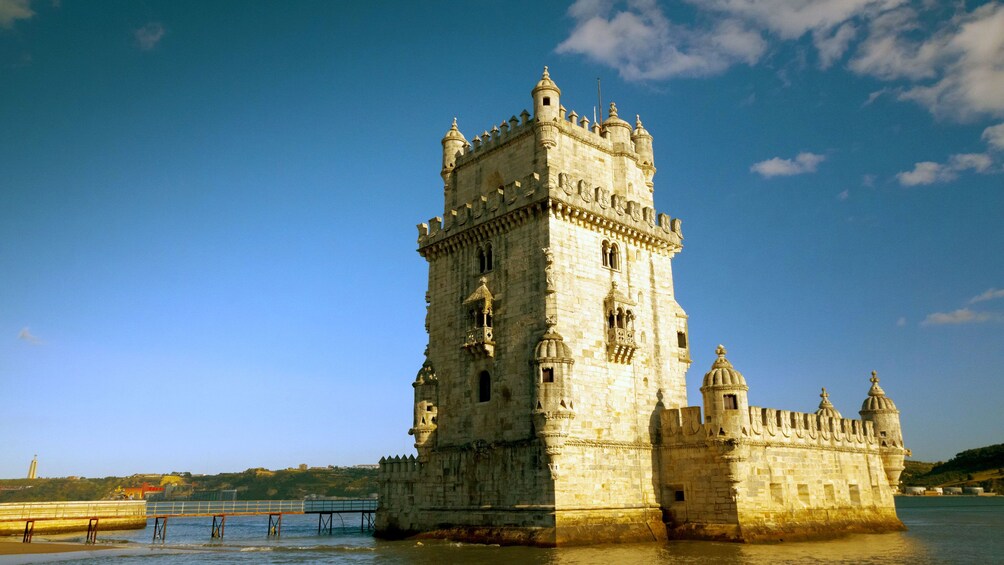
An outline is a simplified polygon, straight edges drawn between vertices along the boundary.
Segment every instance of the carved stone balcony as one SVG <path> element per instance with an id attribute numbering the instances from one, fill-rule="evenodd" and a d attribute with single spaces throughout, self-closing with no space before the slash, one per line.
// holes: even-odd
<path id="1" fill-rule="evenodd" d="M 480 327 L 474 328 L 468 330 L 465 342 L 463 347 L 476 357 L 494 357 L 494 344 L 492 327 Z"/>
<path id="2" fill-rule="evenodd" d="M 608 328 L 608 357 L 611 361 L 619 363 L 631 363 L 634 354 L 637 348 L 633 329 L 621 328 Z"/>

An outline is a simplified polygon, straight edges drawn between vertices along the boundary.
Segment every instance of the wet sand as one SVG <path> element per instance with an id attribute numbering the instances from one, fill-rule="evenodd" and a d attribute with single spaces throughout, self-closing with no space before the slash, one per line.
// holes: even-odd
<path id="1" fill-rule="evenodd" d="M 60 553 L 80 551 L 94 551 L 110 549 L 121 549 L 123 546 L 109 545 L 91 545 L 75 543 L 59 543 L 43 542 L 23 543 L 19 541 L 0 541 L 0 555 L 16 555 L 33 554 Z"/>

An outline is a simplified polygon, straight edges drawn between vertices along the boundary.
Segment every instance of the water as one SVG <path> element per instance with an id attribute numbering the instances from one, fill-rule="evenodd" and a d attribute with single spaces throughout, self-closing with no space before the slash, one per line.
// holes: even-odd
<path id="1" fill-rule="evenodd" d="M 223 540 L 210 540 L 211 518 L 170 519 L 166 543 L 151 544 L 152 529 L 99 533 L 99 543 L 123 543 L 137 549 L 129 555 L 101 554 L 97 557 L 60 562 L 93 565 L 97 563 L 167 565 L 201 563 L 330 563 L 431 564 L 452 563 L 580 565 L 651 563 L 713 564 L 724 563 L 775 565 L 779 563 L 870 563 L 879 564 L 1004 563 L 1004 497 L 897 497 L 898 514 L 910 530 L 901 533 L 856 535 L 830 541 L 752 545 L 702 542 L 677 542 L 548 549 L 461 544 L 442 541 L 380 541 L 359 530 L 358 516 L 346 515 L 347 527 L 329 535 L 317 535 L 317 516 L 284 515 L 281 538 L 266 538 L 268 517 L 228 517 Z M 83 535 L 45 536 L 54 541 L 83 541 Z"/>

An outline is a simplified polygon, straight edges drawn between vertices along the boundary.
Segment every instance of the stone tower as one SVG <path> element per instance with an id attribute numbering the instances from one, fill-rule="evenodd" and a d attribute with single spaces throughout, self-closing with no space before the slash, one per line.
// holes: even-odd
<path id="1" fill-rule="evenodd" d="M 381 508 L 377 514 L 378 535 L 395 536 L 419 533 L 480 541 L 550 545 L 663 538 L 657 456 L 660 410 L 686 406 L 685 374 L 690 364 L 686 315 L 675 299 L 671 258 L 682 249 L 681 223 L 653 210 L 653 140 L 637 117 L 634 127 L 620 118 L 614 103 L 602 123 L 593 124 L 561 105 L 561 91 L 545 70 L 531 93 L 534 115 L 525 110 L 467 140 L 455 121 L 442 139 L 444 215 L 419 226 L 418 251 L 429 263 L 426 328 L 430 337 L 425 362 L 414 383 L 415 398 L 414 435 L 418 457 L 384 459 L 381 463 Z"/>
<path id="2" fill-rule="evenodd" d="M 910 454 L 908 449 L 904 446 L 900 422 L 899 412 L 891 398 L 886 396 L 884 390 L 880 387 L 877 372 L 871 371 L 871 387 L 859 413 L 863 421 L 872 421 L 880 444 L 879 450 L 890 487 L 894 492 L 898 491 L 899 478 L 904 468 L 904 457 Z"/>

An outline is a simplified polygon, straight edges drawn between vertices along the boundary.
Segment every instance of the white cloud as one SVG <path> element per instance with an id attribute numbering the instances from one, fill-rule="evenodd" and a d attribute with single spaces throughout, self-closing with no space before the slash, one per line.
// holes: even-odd
<path id="1" fill-rule="evenodd" d="M 17 20 L 32 18 L 35 14 L 30 7 L 30 0 L 0 0 L 0 28 L 10 29 Z"/>
<path id="2" fill-rule="evenodd" d="M 750 170 L 759 174 L 766 178 L 770 178 L 776 176 L 789 176 L 806 173 L 815 172 L 818 164 L 825 160 L 825 156 L 808 152 L 802 152 L 793 159 L 782 159 L 778 157 L 756 163 L 750 167 Z"/>
<path id="3" fill-rule="evenodd" d="M 957 178 L 959 172 L 970 170 L 980 173 L 988 172 L 993 162 L 988 154 L 981 153 L 977 154 L 958 154 L 950 156 L 947 165 L 929 161 L 915 163 L 913 170 L 897 173 L 896 177 L 902 186 L 910 186 L 925 185 L 951 181 Z"/>
<path id="4" fill-rule="evenodd" d="M 1004 123 L 1002 123 L 997 125 L 988 127 L 984 130 L 980 138 L 986 142 L 994 149 L 1004 150 Z"/>
<path id="5" fill-rule="evenodd" d="M 849 199 L 850 195 L 849 193 L 849 189 L 845 189 L 845 190 L 841 192 L 837 195 L 837 199 L 841 201 L 845 201 Z"/>
<path id="6" fill-rule="evenodd" d="M 703 76 L 717 74 L 738 63 L 755 64 L 766 49 L 766 44 L 758 32 L 749 29 L 739 20 L 725 19 L 706 29 L 694 29 L 676 24 L 666 18 L 661 9 L 652 1 L 631 2 L 625 11 L 612 11 L 609 3 L 592 0 L 580 0 L 569 8 L 568 12 L 576 21 L 575 27 L 569 37 L 555 48 L 557 52 L 580 54 L 618 70 L 621 76 L 629 80 L 658 80 L 679 76 Z"/>
<path id="7" fill-rule="evenodd" d="M 901 317 L 897 320 L 896 325 L 899 327 L 904 327 L 907 325 L 907 321 L 905 317 Z"/>
<path id="8" fill-rule="evenodd" d="M 896 177 L 902 186 L 911 186 L 932 184 L 936 182 L 946 182 L 957 177 L 952 171 L 948 170 L 945 166 L 935 162 L 926 161 L 916 163 L 912 171 L 896 173 Z"/>
<path id="9" fill-rule="evenodd" d="M 35 345 L 42 343 L 40 339 L 32 334 L 31 333 L 28 327 L 23 327 L 20 331 L 18 335 L 18 339 L 29 343 Z"/>
<path id="10" fill-rule="evenodd" d="M 134 36 L 141 50 L 148 51 L 153 49 L 161 40 L 165 34 L 165 29 L 160 23 L 152 22 L 134 31 Z"/>
<path id="11" fill-rule="evenodd" d="M 851 41 L 857 35 L 857 29 L 852 22 L 847 22 L 840 26 L 832 35 L 828 34 L 828 30 L 824 30 L 820 29 L 813 32 L 813 43 L 819 53 L 820 67 L 825 69 L 831 66 L 833 62 L 840 59 L 846 51 Z"/>
<path id="12" fill-rule="evenodd" d="M 759 64 L 772 43 L 800 40 L 809 33 L 823 70 L 849 55 L 848 67 L 852 72 L 895 83 L 871 94 L 866 105 L 885 93 L 893 93 L 898 100 L 916 102 L 941 119 L 964 121 L 1004 115 L 1004 11 L 1004 3 L 993 1 L 967 12 L 964 3 L 958 2 L 951 18 L 938 18 L 949 9 L 936 2 L 910 2 L 906 0 L 687 0 L 694 12 L 693 23 L 681 24 L 671 20 L 655 0 L 629 0 L 625 3 L 608 0 L 577 0 L 567 12 L 576 22 L 570 36 L 557 47 L 557 52 L 579 54 L 615 69 L 627 80 L 660 80 L 683 76 L 706 76 L 720 73 L 737 64 Z"/>
<path id="13" fill-rule="evenodd" d="M 1000 298 L 1004 298 L 1004 289 L 991 288 L 977 296 L 972 298 L 969 302 L 969 304 L 973 304 L 977 303 L 996 299 Z"/>
<path id="14" fill-rule="evenodd" d="M 875 182 L 876 178 L 874 174 L 866 174 L 862 176 L 862 186 L 869 187 L 874 187 Z"/>
<path id="15" fill-rule="evenodd" d="M 963 308 L 948 313 L 936 312 L 928 315 L 920 324 L 924 326 L 939 325 L 955 325 L 985 322 L 995 318 L 991 313 L 973 311 L 968 308 Z"/>

